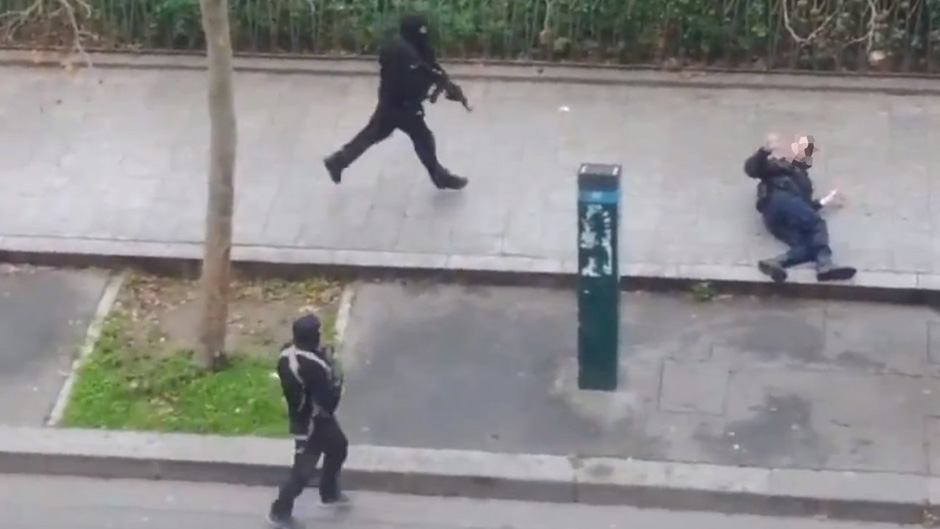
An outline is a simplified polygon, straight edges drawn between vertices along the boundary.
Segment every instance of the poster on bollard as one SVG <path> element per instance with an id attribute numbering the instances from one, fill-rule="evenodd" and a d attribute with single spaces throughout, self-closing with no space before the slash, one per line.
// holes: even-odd
<path id="1" fill-rule="evenodd" d="M 584 256 L 584 263 L 579 266 L 579 275 L 588 278 L 609 278 L 614 275 L 613 240 L 613 215 L 608 208 L 596 203 L 587 203 L 582 217 L 580 221 L 580 243 L 579 247 Z"/>

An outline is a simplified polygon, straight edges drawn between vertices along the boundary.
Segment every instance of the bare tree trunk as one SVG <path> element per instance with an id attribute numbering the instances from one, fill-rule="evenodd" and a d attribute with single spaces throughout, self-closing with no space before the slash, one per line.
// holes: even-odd
<path id="1" fill-rule="evenodd" d="M 232 52 L 227 0 L 201 0 L 202 18 L 206 36 L 209 85 L 208 102 L 211 134 L 210 139 L 208 193 L 204 255 L 201 282 L 201 304 L 200 339 L 195 360 L 203 369 L 221 369 L 225 363 L 225 342 L 227 327 L 230 278 L 230 259 L 232 243 L 232 224 L 234 205 L 234 177 L 237 143 L 237 126 L 234 106 Z"/>

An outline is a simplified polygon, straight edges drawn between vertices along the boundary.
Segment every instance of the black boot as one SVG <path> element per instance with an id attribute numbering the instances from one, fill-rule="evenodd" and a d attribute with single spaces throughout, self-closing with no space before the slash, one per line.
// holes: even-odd
<path id="1" fill-rule="evenodd" d="M 818 281 L 843 281 L 851 279 L 856 275 L 857 270 L 852 267 L 834 265 L 830 254 L 821 252 L 817 257 L 816 265 Z"/>
<path id="2" fill-rule="evenodd" d="M 782 283 L 786 281 L 788 275 L 785 269 L 786 260 L 786 256 L 780 256 L 759 261 L 758 266 L 759 270 L 766 275 L 772 278 L 775 283 Z"/>
<path id="3" fill-rule="evenodd" d="M 455 175 L 445 168 L 439 166 L 438 169 L 432 180 L 432 181 L 437 188 L 443 190 L 462 190 L 468 183 L 468 179 Z"/>
<path id="4" fill-rule="evenodd" d="M 292 516 L 289 515 L 279 514 L 272 508 L 267 517 L 267 522 L 272 529 L 303 529 L 304 525 L 298 520 Z"/>
<path id="5" fill-rule="evenodd" d="M 342 172 L 346 167 L 341 150 L 324 159 L 324 165 L 328 172 L 331 179 L 335 184 L 341 184 Z"/>
<path id="6" fill-rule="evenodd" d="M 339 492 L 330 496 L 321 498 L 320 504 L 322 507 L 345 506 L 351 504 L 351 498 L 343 492 Z"/>

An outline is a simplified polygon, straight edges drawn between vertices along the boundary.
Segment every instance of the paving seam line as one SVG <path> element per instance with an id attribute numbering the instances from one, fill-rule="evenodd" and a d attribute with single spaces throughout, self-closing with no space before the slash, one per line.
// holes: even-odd
<path id="1" fill-rule="evenodd" d="M 650 508 L 801 517 L 821 516 L 846 520 L 916 524 L 937 513 L 935 495 L 940 478 L 908 474 L 777 469 L 550 455 L 496 453 L 462 450 L 417 449 L 353 445 L 344 474 L 348 489 L 431 496 L 457 496 L 490 499 L 630 506 Z M 291 458 L 290 440 L 274 439 L 38 428 L 0 427 L 0 473 L 78 476 L 111 479 L 150 479 L 263 486 L 276 486 L 283 477 Z"/>
<path id="2" fill-rule="evenodd" d="M 82 364 L 92 352 L 100 336 L 104 322 L 110 313 L 126 279 L 127 273 L 123 270 L 118 270 L 110 273 L 105 287 L 100 298 L 94 315 L 87 328 L 85 336 L 77 355 L 73 361 L 68 375 L 63 384 L 56 398 L 52 409 L 46 421 L 46 426 L 56 426 L 61 422 L 70 399 L 77 377 L 77 373 Z"/>

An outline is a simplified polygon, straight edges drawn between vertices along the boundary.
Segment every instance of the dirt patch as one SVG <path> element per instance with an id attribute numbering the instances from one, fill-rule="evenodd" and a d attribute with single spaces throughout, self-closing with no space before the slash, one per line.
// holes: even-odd
<path id="1" fill-rule="evenodd" d="M 336 314 L 343 287 L 342 283 L 320 278 L 313 278 L 300 282 L 238 278 L 232 285 L 227 342 L 228 351 L 245 355 L 270 354 L 273 349 L 290 340 L 290 324 L 302 314 L 315 313 L 324 321 L 324 339 L 332 341 Z M 127 337 L 131 350 L 150 353 L 171 353 L 192 348 L 198 339 L 199 311 L 199 282 L 131 273 L 115 306 L 115 311 L 129 320 Z"/>

